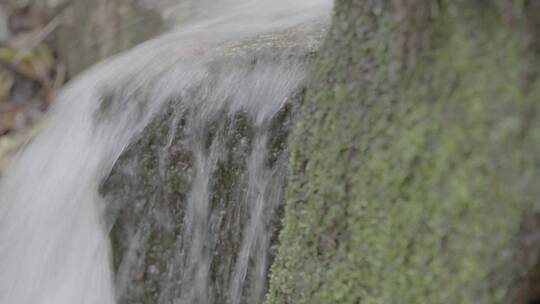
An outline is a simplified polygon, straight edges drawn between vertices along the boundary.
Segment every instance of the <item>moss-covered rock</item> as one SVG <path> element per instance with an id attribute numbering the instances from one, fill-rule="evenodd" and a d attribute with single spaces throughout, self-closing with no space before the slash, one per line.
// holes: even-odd
<path id="1" fill-rule="evenodd" d="M 450 1 L 413 0 L 409 1 L 337 0 L 332 29 L 319 57 L 317 68 L 308 87 L 297 128 L 298 136 L 291 146 L 285 216 L 278 257 L 272 269 L 268 304 L 295 303 L 535 303 L 540 297 L 537 265 L 540 249 L 538 203 L 540 172 L 540 123 L 537 117 L 540 93 L 537 38 L 538 1 Z"/>

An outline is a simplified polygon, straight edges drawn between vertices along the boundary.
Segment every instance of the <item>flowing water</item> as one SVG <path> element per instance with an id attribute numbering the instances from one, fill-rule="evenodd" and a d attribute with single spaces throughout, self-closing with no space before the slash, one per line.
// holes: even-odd
<path id="1" fill-rule="evenodd" d="M 331 7 L 330 0 L 269 1 L 245 0 L 197 4 L 193 19 L 172 32 L 98 65 L 70 83 L 60 95 L 49 115 L 46 128 L 23 149 L 0 182 L 0 304 L 102 304 L 138 301 L 148 303 L 261 303 L 264 297 L 271 239 L 271 223 L 281 200 L 283 177 L 283 154 L 268 164 L 273 152 L 269 147 L 276 118 L 295 98 L 304 80 L 306 56 L 317 44 Z M 141 205 L 136 200 L 120 208 L 136 211 L 142 205 L 146 219 L 124 225 L 127 247 L 123 251 L 119 267 L 112 266 L 109 234 L 119 214 L 109 207 L 114 205 L 114 198 L 102 198 L 100 190 L 121 156 L 143 136 L 148 128 L 165 111 L 169 111 L 168 131 L 158 137 L 162 144 L 156 145 L 158 162 L 147 170 L 158 172 L 157 188 L 171 180 L 171 169 L 188 171 L 189 186 L 178 200 L 182 210 L 176 214 L 161 206 L 164 199 L 145 192 L 145 204 Z M 243 149 L 245 153 L 238 154 L 245 172 L 227 191 L 236 203 L 233 212 L 216 203 L 216 175 L 225 157 Z M 164 228 L 181 221 L 180 228 L 171 227 L 173 237 L 168 241 L 168 252 L 157 253 L 146 250 L 154 237 L 148 234 L 150 213 Z M 239 115 L 246 118 L 252 126 L 250 136 L 231 142 L 229 122 Z M 157 282 L 148 292 L 134 281 L 141 267 L 157 280 L 141 278 L 137 280 Z M 228 248 L 235 252 L 228 255 L 230 267 L 220 275 L 212 275 L 225 253 Z M 172 156 L 177 149 L 188 153 L 189 165 L 184 168 Z M 242 236 L 232 250 L 228 246 L 225 232 Z M 143 264 L 152 255 L 155 265 Z M 294 54 L 299 48 L 304 54 Z"/>

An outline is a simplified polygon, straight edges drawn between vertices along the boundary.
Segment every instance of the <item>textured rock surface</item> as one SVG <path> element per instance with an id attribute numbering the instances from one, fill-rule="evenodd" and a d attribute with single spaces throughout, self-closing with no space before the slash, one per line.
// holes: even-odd
<path id="1" fill-rule="evenodd" d="M 141 138 L 124 153 L 100 189 L 109 205 L 107 214 L 110 218 L 114 265 L 117 273 L 119 303 L 167 303 L 173 299 L 182 303 L 261 303 L 266 289 L 265 279 L 267 270 L 275 254 L 272 244 L 276 242 L 280 216 L 274 216 L 279 211 L 286 168 L 286 147 L 296 106 L 303 92 L 296 82 L 302 82 L 305 62 L 310 59 L 325 26 L 320 24 L 306 32 L 305 26 L 280 33 L 269 33 L 246 40 L 223 44 L 205 52 L 211 59 L 203 82 L 172 101 L 170 106 L 149 125 Z M 185 299 L 198 285 L 185 281 L 195 273 L 203 271 L 209 266 L 208 276 L 203 278 L 210 286 L 192 300 Z M 195 198 L 199 205 L 208 203 L 210 212 L 196 228 L 189 228 L 190 222 L 200 215 L 189 210 Z M 210 236 L 204 240 L 201 252 L 210 265 L 202 264 L 190 257 L 197 248 L 194 236 L 202 231 Z M 252 249 L 245 249 L 245 240 L 249 235 L 248 224 L 269 232 L 256 239 Z M 263 199 L 261 220 L 251 223 L 256 204 Z M 191 103 L 198 105 L 186 109 L 181 105 Z M 242 281 L 240 290 L 236 290 L 236 280 Z M 247 267 L 244 280 L 241 267 Z"/>
<path id="2" fill-rule="evenodd" d="M 114 267 L 118 272 L 120 303 L 159 303 L 160 299 L 181 299 L 182 281 L 187 267 L 184 263 L 189 254 L 190 234 L 186 232 L 185 223 L 188 201 L 193 194 L 192 187 L 197 177 L 196 157 L 192 149 L 181 144 L 168 144 L 174 132 L 173 141 L 192 141 L 182 125 L 190 122 L 174 121 L 174 111 L 169 111 L 150 127 L 140 141 L 124 154 L 104 189 L 106 201 L 114 202 L 113 208 L 118 210 L 117 218 L 112 229 L 112 240 L 114 256 Z M 229 303 L 229 290 L 239 251 L 242 245 L 243 228 L 249 220 L 249 209 L 244 203 L 248 188 L 247 162 L 256 144 L 256 127 L 249 115 L 240 113 L 230 117 L 224 113 L 204 122 L 198 130 L 207 141 L 206 153 L 224 153 L 211 167 L 210 197 L 211 211 L 207 224 L 213 235 L 204 246 L 211 247 L 212 261 L 209 280 L 216 289 L 207 290 L 211 303 Z M 285 109 L 270 123 L 279 125 L 267 143 L 269 150 L 273 148 L 275 154 L 266 156 L 273 174 L 272 183 L 281 186 L 286 169 L 283 148 L 288 135 L 287 128 L 291 118 L 289 109 Z M 220 145 L 219 141 L 224 144 L 224 151 L 216 152 L 211 146 Z M 239 302 L 249 303 L 250 294 L 244 294 Z M 275 222 L 271 234 L 275 236 L 278 226 Z M 272 195 L 282 196 L 280 192 Z M 271 261 L 275 253 L 271 252 Z M 222 138 L 214 141 L 214 137 Z"/>
<path id="3" fill-rule="evenodd" d="M 316 70 L 308 87 L 297 127 L 299 135 L 291 146 L 284 222 L 277 261 L 273 265 L 268 303 L 537 303 L 540 298 L 538 291 L 539 233 L 540 127 L 537 115 L 540 93 L 538 50 L 538 1 L 448 1 L 444 0 L 378 1 L 337 0 L 331 33 L 322 50 Z"/>

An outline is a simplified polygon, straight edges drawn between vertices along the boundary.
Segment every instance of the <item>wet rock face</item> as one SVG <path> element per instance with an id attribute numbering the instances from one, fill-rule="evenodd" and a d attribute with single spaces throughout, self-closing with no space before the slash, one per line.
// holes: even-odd
<path id="1" fill-rule="evenodd" d="M 115 119 L 115 114 L 128 104 L 144 110 L 154 100 L 170 100 L 142 133 L 123 153 L 110 174 L 102 183 L 100 190 L 105 202 L 106 223 L 111 237 L 118 303 L 232 303 L 262 303 L 267 289 L 267 273 L 274 256 L 274 247 L 281 220 L 280 213 L 287 159 L 286 149 L 293 123 L 295 110 L 302 96 L 305 71 L 326 29 L 325 21 L 317 20 L 311 24 L 304 24 L 286 29 L 262 31 L 258 35 L 228 34 L 216 42 L 203 35 L 189 32 L 182 38 L 194 44 L 181 43 L 186 49 L 178 59 L 137 81 L 138 72 L 127 76 L 125 89 L 119 86 L 104 88 L 100 109 L 95 118 L 103 121 Z"/>
<path id="2" fill-rule="evenodd" d="M 158 124 L 125 154 L 108 181 L 105 189 L 106 199 L 114 202 L 113 208 L 117 209 L 118 217 L 112 228 L 112 237 L 114 257 L 114 265 L 118 272 L 119 286 L 123 295 L 120 303 L 132 303 L 143 299 L 152 303 L 161 297 L 174 298 L 181 296 L 182 278 L 190 275 L 184 273 L 189 254 L 189 248 L 194 241 L 186 233 L 186 208 L 190 195 L 200 195 L 206 191 L 194 188 L 197 178 L 196 157 L 190 149 L 181 145 L 171 145 L 166 140 L 173 137 L 175 142 L 186 140 L 188 135 L 178 126 L 175 135 L 161 136 L 170 133 L 174 118 L 170 116 L 162 124 Z M 208 122 L 204 131 L 208 146 L 204 148 L 204 154 L 221 153 L 207 169 L 212 171 L 208 185 L 208 201 L 211 210 L 205 223 L 210 231 L 211 239 L 206 240 L 211 262 L 209 276 L 210 284 L 214 286 L 212 303 L 228 303 L 229 288 L 242 242 L 243 229 L 249 220 L 250 215 L 247 197 L 252 196 L 249 192 L 247 162 L 254 149 L 256 128 L 245 114 L 240 113 L 230 117 L 221 116 Z M 272 174 L 271 181 L 279 191 L 285 171 L 283 149 L 288 133 L 275 132 L 265 144 L 268 150 L 274 148 L 274 155 L 266 158 L 266 170 Z M 274 124 L 288 125 L 291 117 L 288 109 L 283 109 L 281 115 L 275 118 Z M 274 236 L 278 227 L 272 223 L 270 235 Z M 211 151 L 223 143 L 222 151 Z M 282 193 L 266 193 L 267 197 L 274 194 L 280 197 Z M 274 198 L 274 204 L 281 200 Z M 222 138 L 214 140 L 215 135 Z M 273 252 L 269 258 L 273 260 Z"/>
<path id="3" fill-rule="evenodd" d="M 184 303 L 261 303 L 266 290 L 266 275 L 274 255 L 274 246 L 280 221 L 280 208 L 286 165 L 286 149 L 296 106 L 304 91 L 297 78 L 286 74 L 308 58 L 305 51 L 296 56 L 296 49 L 288 53 L 281 50 L 277 60 L 272 50 L 239 57 L 224 65 L 218 61 L 209 65 L 212 76 L 203 84 L 171 102 L 123 154 L 102 186 L 101 191 L 107 204 L 106 217 L 111 233 L 114 268 L 116 272 L 119 303 L 170 303 L 174 300 Z M 197 100 L 193 106 L 184 106 L 191 100 Z M 273 93 L 281 88 L 286 95 Z M 230 76 L 233 82 L 223 81 Z"/>

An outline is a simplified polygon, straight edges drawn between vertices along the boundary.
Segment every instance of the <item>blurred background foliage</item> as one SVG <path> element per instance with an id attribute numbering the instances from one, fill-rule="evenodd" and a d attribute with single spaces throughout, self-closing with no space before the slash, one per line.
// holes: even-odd
<path id="1" fill-rule="evenodd" d="M 32 1 L 8 1 L 0 3 L 0 174 L 8 162 L 8 156 L 12 154 L 35 133 L 37 123 L 42 120 L 44 114 L 49 107 L 57 90 L 65 83 L 68 78 L 66 67 L 62 60 L 58 55 L 57 41 L 57 34 L 60 23 L 58 16 L 62 10 L 51 11 L 45 6 Z"/>
<path id="2" fill-rule="evenodd" d="M 158 12 L 157 5 L 163 5 L 164 1 L 112 0 L 0 0 L 0 176 L 12 155 L 35 133 L 59 90 L 68 80 L 98 61 L 132 47 L 164 30 L 163 16 Z"/>

